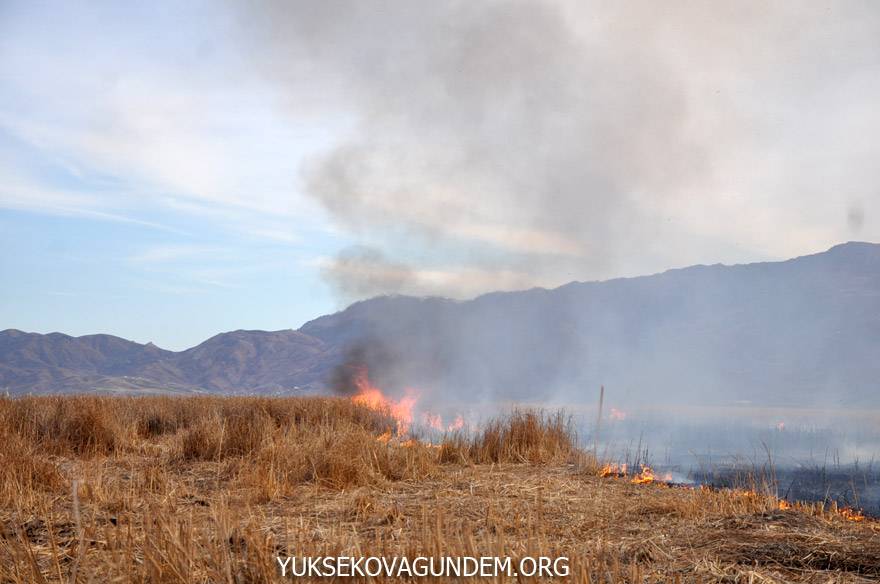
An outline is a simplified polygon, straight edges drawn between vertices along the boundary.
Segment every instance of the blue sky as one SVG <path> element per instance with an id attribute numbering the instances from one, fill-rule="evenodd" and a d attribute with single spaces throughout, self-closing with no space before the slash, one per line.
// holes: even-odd
<path id="1" fill-rule="evenodd" d="M 316 262 L 347 244 L 348 238 L 330 226 L 320 209 L 299 194 L 297 166 L 300 158 L 322 147 L 328 131 L 343 124 L 343 117 L 293 120 L 280 113 L 270 90 L 211 39 L 224 24 L 204 21 L 207 7 L 187 4 L 193 12 L 180 14 L 174 5 L 93 4 L 93 13 L 71 4 L 12 3 L 3 7 L 0 70 L 0 228 L 2 288 L 0 295 L 0 326 L 45 332 L 58 330 L 72 334 L 109 332 L 171 348 L 188 347 L 217 332 L 238 328 L 292 328 L 339 305 L 320 277 Z M 246 78 L 245 89 L 233 80 Z"/>
<path id="2" fill-rule="evenodd" d="M 257 2 L 3 2 L 0 14 L 0 328 L 79 334 L 106 332 L 172 349 L 187 348 L 218 332 L 239 328 L 290 329 L 357 299 L 388 292 L 468 298 L 481 293 L 647 273 L 690 264 L 780 259 L 820 251 L 848 239 L 880 240 L 876 156 L 879 132 L 880 11 L 873 2 L 742 2 L 731 5 L 647 2 L 615 3 L 538 0 L 531 2 L 288 2 L 265 0 Z"/>

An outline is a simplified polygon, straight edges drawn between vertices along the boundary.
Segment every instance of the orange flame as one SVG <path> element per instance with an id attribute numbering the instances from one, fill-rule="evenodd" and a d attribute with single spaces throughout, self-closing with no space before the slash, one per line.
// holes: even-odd
<path id="1" fill-rule="evenodd" d="M 631 481 L 631 483 L 636 484 L 647 484 L 655 482 L 655 476 L 653 471 L 650 467 L 646 466 L 642 466 L 641 473 L 635 476 Z"/>
<path id="2" fill-rule="evenodd" d="M 778 504 L 779 510 L 788 510 L 792 507 L 790 503 L 784 499 L 780 499 Z"/>
<path id="3" fill-rule="evenodd" d="M 634 484 L 665 483 L 671 483 L 673 480 L 673 473 L 667 472 L 661 476 L 657 476 L 652 468 L 648 466 L 642 465 L 640 473 L 633 476 L 630 482 Z M 627 464 L 607 463 L 597 473 L 600 478 L 613 477 L 617 477 L 626 478 L 628 474 Z"/>
<path id="4" fill-rule="evenodd" d="M 422 415 L 425 425 L 434 430 L 439 431 L 444 431 L 444 424 L 440 415 L 429 412 L 424 412 Z M 462 429 L 464 426 L 464 420 L 461 414 L 457 414 L 453 422 L 445 426 L 445 431 L 453 431 Z"/>
<path id="5" fill-rule="evenodd" d="M 866 518 L 862 512 L 862 511 L 849 508 L 845 508 L 840 511 L 840 515 L 845 519 L 849 521 L 858 522 L 863 522 Z"/>
<path id="6" fill-rule="evenodd" d="M 609 463 L 611 464 L 605 464 L 599 472 L 599 476 L 603 478 L 611 476 L 621 477 L 621 476 L 625 477 L 627 474 L 627 465 L 625 464 Z"/>
<path id="7" fill-rule="evenodd" d="M 366 369 L 362 369 L 355 378 L 354 382 L 357 392 L 352 398 L 353 402 L 375 410 L 389 413 L 395 420 L 397 424 L 397 434 L 401 435 L 408 431 L 413 421 L 413 410 L 418 398 L 413 390 L 407 389 L 407 395 L 397 400 L 387 397 L 381 390 L 370 383 Z"/>
<path id="8" fill-rule="evenodd" d="M 622 421 L 626 419 L 627 415 L 626 411 L 619 410 L 613 407 L 610 410 L 609 419 L 617 421 Z"/>
<path id="9" fill-rule="evenodd" d="M 458 414 L 455 419 L 447 428 L 448 431 L 453 431 L 462 429 L 464 426 L 464 420 L 461 414 Z"/>
<path id="10" fill-rule="evenodd" d="M 434 414 L 430 412 L 424 412 L 423 416 L 425 424 L 430 428 L 436 430 L 442 430 L 442 420 L 440 414 Z"/>

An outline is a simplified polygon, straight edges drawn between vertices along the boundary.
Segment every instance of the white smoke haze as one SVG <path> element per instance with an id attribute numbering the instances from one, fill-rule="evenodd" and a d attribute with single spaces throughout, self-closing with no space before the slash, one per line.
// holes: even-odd
<path id="1" fill-rule="evenodd" d="M 437 295 L 454 299 L 464 299 L 476 296 L 486 290 L 511 291 L 529 288 L 533 283 L 533 275 L 527 272 L 469 265 L 436 267 L 412 266 L 391 260 L 379 249 L 367 246 L 353 246 L 344 249 L 334 258 L 323 257 L 313 262 L 319 267 L 324 278 L 334 289 L 340 302 L 340 309 L 358 300 L 383 295 L 404 293 L 417 296 Z"/>
<path id="2" fill-rule="evenodd" d="M 345 119 L 348 130 L 301 169 L 307 192 L 357 244 L 320 265 L 343 303 L 387 293 L 467 299 L 487 292 L 658 272 L 676 266 L 784 259 L 820 251 L 849 239 L 880 240 L 875 153 L 880 143 L 880 11 L 873 2 L 705 2 L 501 1 L 331 2 L 257 2 L 241 13 L 255 62 L 275 85 L 291 115 L 320 97 L 327 119 Z M 607 387 L 606 403 L 629 417 L 609 419 L 599 442 L 610 456 L 627 456 L 636 444 L 667 450 L 651 460 L 672 470 L 758 452 L 767 443 L 785 466 L 812 460 L 822 447 L 849 461 L 878 450 L 871 420 L 848 424 L 822 417 L 826 408 L 871 401 L 869 385 L 833 365 L 867 350 L 852 345 L 871 336 L 856 324 L 851 340 L 835 336 L 842 322 L 859 323 L 858 307 L 835 313 L 842 320 L 804 317 L 823 313 L 837 288 L 807 258 L 791 268 L 799 274 L 781 285 L 766 265 L 732 270 L 701 268 L 648 280 L 483 297 L 465 304 L 436 299 L 384 299 L 359 305 L 307 328 L 309 333 L 357 330 L 351 341 L 377 384 L 398 398 L 407 386 L 420 389 L 420 406 L 448 417 L 457 411 L 492 412 L 511 402 L 563 407 L 577 414 L 579 431 L 592 432 L 598 386 Z M 789 403 L 821 412 L 806 418 L 776 414 Z M 830 429 L 860 428 L 858 439 Z M 695 403 L 716 408 L 710 413 L 687 408 Z"/>
<path id="3" fill-rule="evenodd" d="M 873 157 L 880 128 L 880 81 L 873 73 L 880 62 L 880 13 L 871 2 L 692 3 L 688 2 L 359 2 L 339 0 L 324 2 L 257 2 L 242 14 L 255 58 L 294 111 L 305 93 L 322 95 L 328 114 L 353 120 L 348 134 L 304 168 L 308 192 L 328 210 L 339 225 L 398 264 L 430 264 L 528 273 L 531 285 L 556 285 L 565 281 L 637 273 L 690 263 L 788 257 L 828 247 L 855 234 L 867 239 L 880 233 L 868 202 L 877 199 Z M 365 292 L 433 292 L 425 283 L 402 286 L 393 278 L 388 287 L 367 285 Z"/>

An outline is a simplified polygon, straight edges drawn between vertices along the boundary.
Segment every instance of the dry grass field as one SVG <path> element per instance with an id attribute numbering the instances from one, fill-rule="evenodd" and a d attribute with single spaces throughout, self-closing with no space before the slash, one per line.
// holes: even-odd
<path id="1" fill-rule="evenodd" d="M 802 504 L 789 508 L 773 496 L 749 491 L 718 491 L 633 483 L 629 477 L 602 477 L 596 461 L 576 448 L 564 416 L 516 411 L 475 432 L 448 434 L 435 444 L 394 436 L 395 422 L 388 414 L 340 398 L 175 398 L 50 397 L 0 400 L 0 582 L 213 582 L 233 584 L 281 580 L 275 556 L 569 556 L 572 582 L 869 582 L 880 580 L 880 525 L 871 519 L 855 521 L 843 511 Z"/>

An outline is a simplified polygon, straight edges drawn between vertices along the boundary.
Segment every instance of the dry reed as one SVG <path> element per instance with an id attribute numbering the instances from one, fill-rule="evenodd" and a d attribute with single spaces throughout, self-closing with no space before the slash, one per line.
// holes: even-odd
<path id="1" fill-rule="evenodd" d="M 342 399 L 308 398 L 45 397 L 0 400 L 0 582 L 213 582 L 246 583 L 278 580 L 274 555 L 450 555 L 569 556 L 573 582 L 868 582 L 880 577 L 880 530 L 872 520 L 855 523 L 820 506 L 798 505 L 782 511 L 776 498 L 751 492 L 678 489 L 596 477 L 596 460 L 576 447 L 571 427 L 564 415 L 518 410 L 471 433 L 450 433 L 437 444 L 387 437 L 397 424 L 389 415 Z"/>

